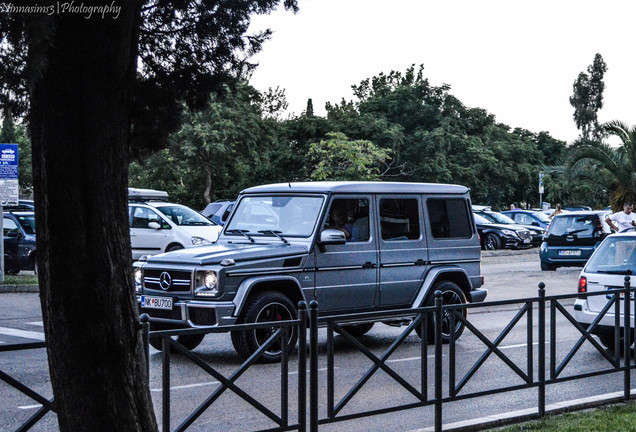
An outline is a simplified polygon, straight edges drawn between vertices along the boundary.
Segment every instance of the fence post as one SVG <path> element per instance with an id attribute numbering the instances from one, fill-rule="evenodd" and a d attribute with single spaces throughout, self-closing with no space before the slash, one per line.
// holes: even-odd
<path id="1" fill-rule="evenodd" d="M 307 304 L 304 300 L 298 303 L 298 314 L 300 322 L 299 329 L 298 367 L 299 371 L 298 378 L 298 414 L 299 432 L 306 432 L 307 428 L 306 408 L 307 404 L 306 391 L 306 383 L 307 359 L 306 342 L 308 315 L 307 308 Z"/>
<path id="2" fill-rule="evenodd" d="M 545 307 L 546 303 L 545 296 L 545 284 L 541 281 L 538 286 L 539 287 L 538 296 L 539 294 L 538 325 L 538 377 L 539 381 L 538 392 L 538 412 L 540 417 L 545 417 L 545 345 L 546 341 L 545 334 L 546 336 L 545 327 Z M 555 325 L 555 323 L 551 321 L 551 325 Z"/>
<path id="3" fill-rule="evenodd" d="M 435 344 L 435 387 L 434 391 L 435 395 L 435 432 L 442 432 L 442 373 L 442 321 L 443 317 L 442 304 L 442 292 L 438 290 L 435 293 L 435 336 L 434 340 Z"/>
<path id="4" fill-rule="evenodd" d="M 147 377 L 149 382 L 150 369 L 149 354 L 149 340 L 150 318 L 148 314 L 145 313 L 140 316 L 140 320 L 142 332 L 142 341 L 146 363 Z"/>
<path id="5" fill-rule="evenodd" d="M 631 366 L 631 359 L 630 355 L 631 341 L 631 303 L 630 276 L 626 275 L 624 279 L 624 354 L 624 399 L 628 402 L 631 398 Z"/>
<path id="6" fill-rule="evenodd" d="M 309 306 L 310 324 L 310 408 L 310 432 L 318 432 L 318 351 L 318 331 L 317 312 L 318 304 L 315 300 L 311 301 Z"/>

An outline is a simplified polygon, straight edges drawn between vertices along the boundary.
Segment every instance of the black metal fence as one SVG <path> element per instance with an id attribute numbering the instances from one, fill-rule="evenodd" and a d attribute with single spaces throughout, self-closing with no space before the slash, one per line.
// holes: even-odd
<path id="1" fill-rule="evenodd" d="M 168 325 L 169 320 L 151 319 L 145 314 L 141 318 L 147 359 L 149 360 L 149 338 L 160 339 L 162 344 L 161 378 L 162 382 L 161 422 L 163 432 L 188 430 L 228 389 L 276 425 L 266 431 L 318 431 L 320 425 L 432 406 L 435 431 L 442 431 L 444 406 L 451 402 L 526 389 L 537 389 L 537 417 L 544 417 L 546 408 L 546 386 L 574 380 L 621 372 L 625 401 L 631 398 L 631 372 L 636 366 L 630 355 L 633 327 L 624 325 L 625 316 L 633 325 L 634 315 L 630 301 L 624 302 L 620 298 L 633 298 L 634 290 L 626 276 L 624 287 L 605 291 L 552 296 L 546 296 L 544 284 L 540 284 L 537 297 L 479 304 L 442 305 L 441 293 L 437 293 L 434 306 L 414 309 L 319 317 L 317 302 L 299 304 L 299 319 L 272 323 L 246 324 L 229 327 L 150 331 L 150 321 Z M 260 348 L 227 377 L 198 355 L 186 349 L 172 338 L 179 336 L 272 328 L 276 329 Z M 274 344 L 285 345 L 291 331 L 297 331 L 299 344 L 296 353 L 299 373 L 295 392 L 290 391 L 289 356 L 284 348 L 280 365 L 280 406 L 276 411 L 259 402 L 258 398 L 239 386 L 236 381 Z M 172 430 L 171 423 L 171 356 L 176 352 L 218 381 L 219 385 Z M 416 401 L 344 413 L 344 409 L 380 369 L 414 397 Z M 338 353 L 335 348 L 335 334 L 339 334 L 373 364 L 341 398 L 337 400 L 335 386 L 335 363 Z M 389 320 L 411 320 L 409 324 L 380 355 L 375 354 L 349 332 L 347 324 Z M 459 323 L 484 345 L 484 351 L 465 373 L 457 374 L 457 346 L 453 331 L 444 353 L 441 323 L 445 319 L 449 320 L 449 329 Z M 500 307 L 514 304 L 520 309 L 492 341 L 469 320 L 464 312 L 485 307 Z M 422 335 L 419 352 L 420 380 L 413 383 L 392 368 L 387 361 L 415 329 Z M 468 391 L 466 386 L 492 355 L 499 358 L 521 382 L 478 391 Z M 583 327 L 563 305 L 564 301 L 592 296 L 605 296 L 609 300 L 592 324 Z M 0 379 L 42 405 L 38 412 L 16 430 L 27 431 L 48 412 L 55 412 L 55 402 L 44 397 L 0 370 Z M 526 327 L 526 352 L 523 364 L 518 364 L 500 349 L 501 342 L 524 320 Z M 585 343 L 590 344 L 606 361 L 607 367 L 600 370 L 581 372 L 571 367 L 571 360 Z M 577 330 L 580 336 L 562 360 L 557 361 L 557 317 L 558 313 Z M 605 349 L 592 335 L 603 317 L 613 308 L 615 349 Z M 319 381 L 319 327 L 326 327 L 326 353 L 327 374 L 326 383 Z M 13 350 L 45 348 L 45 342 L 27 344 L 1 345 L 0 353 Z M 433 362 L 429 365 L 426 335 L 434 334 Z M 538 345 L 536 357 L 533 350 L 534 342 Z M 533 313 L 538 313 L 535 327 Z"/>
<path id="2" fill-rule="evenodd" d="M 247 360 L 227 379 L 170 338 L 182 334 L 227 332 L 229 328 L 149 332 L 148 337 L 163 337 L 163 401 L 162 408 L 163 430 L 170 431 L 170 391 L 169 378 L 170 346 L 208 371 L 221 383 L 218 389 L 174 430 L 183 431 L 226 390 L 231 390 L 276 423 L 278 427 L 267 430 L 280 431 L 295 430 L 316 432 L 320 425 L 429 406 L 434 407 L 434 427 L 437 432 L 442 430 L 444 405 L 451 402 L 526 389 L 537 389 L 537 417 L 545 416 L 547 386 L 573 380 L 623 372 L 624 400 L 630 400 L 631 372 L 636 366 L 629 355 L 633 329 L 627 325 L 623 336 L 623 322 L 621 318 L 621 305 L 624 305 L 624 316 L 633 318 L 630 302 L 620 301 L 621 297 L 627 297 L 634 292 L 626 276 L 624 287 L 606 291 L 552 296 L 545 296 L 545 286 L 540 283 L 537 297 L 514 300 L 462 305 L 442 305 L 441 293 L 437 293 L 434 306 L 413 309 L 333 316 L 318 317 L 318 303 L 300 304 L 298 320 L 273 323 L 235 326 L 231 330 L 246 330 L 275 326 L 279 329 L 264 346 Z M 300 344 L 297 351 L 299 370 L 308 370 L 309 382 L 305 382 L 305 374 L 298 373 L 298 391 L 293 405 L 299 409 L 295 421 L 289 422 L 289 405 L 291 401 L 286 378 L 289 358 L 285 355 L 281 363 L 281 414 L 275 414 L 261 405 L 251 396 L 234 384 L 235 379 L 256 362 L 263 351 L 278 339 L 282 343 L 287 340 L 285 335 L 294 326 L 298 327 Z M 368 382 L 374 374 L 380 370 L 384 372 L 415 398 L 413 402 L 343 414 L 343 410 Z M 430 325 L 448 318 L 452 329 L 459 322 L 485 346 L 483 353 L 464 375 L 458 376 L 456 368 L 457 346 L 452 331 L 446 354 L 448 363 L 444 365 L 442 327 L 433 324 L 434 343 L 434 358 L 431 366 L 428 361 L 426 336 Z M 342 398 L 337 401 L 335 387 L 335 334 L 339 334 L 373 364 Z M 373 321 L 402 320 L 413 320 L 382 354 L 376 355 L 347 330 L 347 324 Z M 496 356 L 523 382 L 486 390 L 468 392 L 465 387 L 491 355 Z M 415 384 L 386 364 L 390 357 L 416 328 L 422 336 L 420 347 L 420 380 Z M 515 316 L 494 339 L 490 339 L 471 322 L 461 310 L 498 307 L 516 304 L 519 308 Z M 606 296 L 609 300 L 593 323 L 586 327 L 578 323 L 564 305 L 564 301 L 592 296 Z M 567 377 L 564 372 L 579 349 L 586 342 L 592 345 L 607 362 L 607 368 L 582 373 L 570 367 Z M 524 364 L 517 364 L 499 348 L 502 341 L 524 320 L 526 324 L 526 350 Z M 580 333 L 580 337 L 561 361 L 557 361 L 557 314 L 561 314 Z M 614 307 L 614 333 L 616 345 L 612 351 L 605 348 L 591 335 L 601 320 Z M 326 391 L 321 393 L 318 375 L 318 327 L 326 327 L 327 372 Z M 432 366 L 434 381 L 429 383 L 429 370 Z M 533 312 L 536 308 L 538 323 L 535 329 Z M 321 401 L 326 403 L 326 412 L 321 413 Z M 533 351 L 535 340 L 538 347 L 536 357 Z M 147 316 L 143 321 L 147 330 L 149 325 Z M 307 332 L 309 336 L 308 347 L 305 342 Z M 551 316 L 546 321 L 546 310 Z"/>

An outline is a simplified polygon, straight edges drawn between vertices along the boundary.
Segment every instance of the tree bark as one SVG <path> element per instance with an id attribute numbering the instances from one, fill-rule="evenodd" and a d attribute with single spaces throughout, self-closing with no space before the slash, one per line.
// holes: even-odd
<path id="1" fill-rule="evenodd" d="M 43 55 L 46 62 L 32 90 L 30 123 L 33 143 L 33 158 L 40 292 L 52 385 L 61 431 L 155 431 L 157 427 L 149 391 L 134 289 L 127 210 L 128 150 L 132 96 L 137 64 L 137 49 L 140 15 L 140 3 L 120 1 L 121 11 L 117 18 L 96 14 L 87 20 L 83 14 L 69 13 L 54 16 L 51 38 Z"/>

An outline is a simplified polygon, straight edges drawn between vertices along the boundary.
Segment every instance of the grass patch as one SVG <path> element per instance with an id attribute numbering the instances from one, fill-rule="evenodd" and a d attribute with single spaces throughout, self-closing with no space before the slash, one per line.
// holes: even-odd
<path id="1" fill-rule="evenodd" d="M 497 432 L 543 431 L 559 432 L 604 431 L 627 432 L 636 432 L 636 402 L 631 402 L 603 407 L 588 411 L 568 413 L 555 416 L 547 417 L 543 419 L 497 429 Z"/>
<path id="2" fill-rule="evenodd" d="M 5 273 L 4 281 L 1 285 L 38 285 L 38 277 L 33 274 L 29 274 L 7 275 Z"/>

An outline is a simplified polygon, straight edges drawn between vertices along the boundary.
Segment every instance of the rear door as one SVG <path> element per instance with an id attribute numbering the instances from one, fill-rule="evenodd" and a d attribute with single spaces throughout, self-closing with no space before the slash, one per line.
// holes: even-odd
<path id="1" fill-rule="evenodd" d="M 410 306 L 415 298 L 424 275 L 428 268 L 428 250 L 426 238 L 423 228 L 422 203 L 419 195 L 404 195 L 392 194 L 377 196 L 376 201 L 379 217 L 380 271 L 380 303 L 381 307 L 400 306 Z"/>
<path id="2" fill-rule="evenodd" d="M 137 259 L 143 255 L 152 255 L 160 253 L 164 251 L 172 228 L 156 211 L 147 207 L 131 205 L 129 208 L 131 242 L 133 259 Z M 155 222 L 159 224 L 159 229 L 149 227 L 150 222 Z"/>

